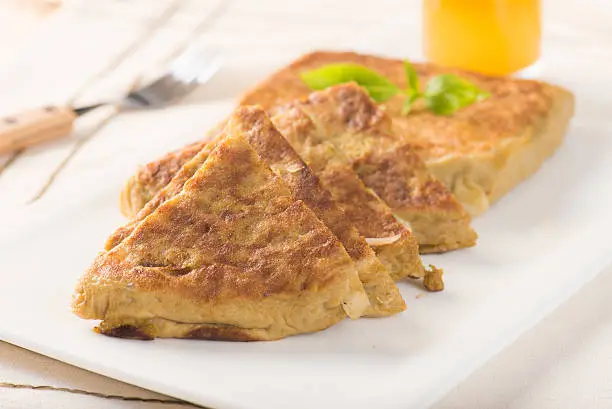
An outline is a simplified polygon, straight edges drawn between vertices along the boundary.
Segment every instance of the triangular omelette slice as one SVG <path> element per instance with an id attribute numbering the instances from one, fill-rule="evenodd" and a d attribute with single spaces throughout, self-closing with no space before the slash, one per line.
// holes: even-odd
<path id="1" fill-rule="evenodd" d="M 371 305 L 365 313 L 369 316 L 384 316 L 400 312 L 406 309 L 404 300 L 389 273 L 370 247 L 332 196 L 321 184 L 319 180 L 291 146 L 289 142 L 282 136 L 262 109 L 253 107 L 245 107 L 236 111 L 242 120 L 236 122 L 260 157 L 269 164 L 274 172 L 284 180 L 297 199 L 302 200 L 328 227 L 338 238 L 353 260 Z M 415 246 L 415 256 L 419 259 Z"/>
<path id="2" fill-rule="evenodd" d="M 405 303 L 387 270 L 332 197 L 329 192 L 322 187 L 318 179 L 301 159 L 284 137 L 280 134 L 262 109 L 254 107 L 237 108 L 228 122 L 227 128 L 243 135 L 258 154 L 287 185 L 292 194 L 298 199 L 303 201 L 316 215 L 338 238 L 353 260 L 370 302 L 366 315 L 374 317 L 391 315 L 405 310 Z M 108 241 L 106 249 L 111 249 L 124 238 L 128 236 L 140 220 L 144 219 L 163 203 L 178 193 L 184 184 L 206 160 L 214 143 L 203 146 L 201 151 L 181 169 L 168 185 L 153 197 L 138 214 L 133 222 L 117 231 Z M 216 139 L 222 138 L 225 133 L 221 133 Z"/>
<path id="3" fill-rule="evenodd" d="M 100 254 L 78 283 L 73 302 L 73 311 L 83 318 L 102 320 L 97 331 L 112 336 L 151 339 L 157 337 L 193 338 L 245 341 L 278 339 L 291 335 L 322 330 L 340 321 L 347 315 L 358 318 L 369 304 L 351 259 L 339 241 L 302 201 L 295 199 L 283 181 L 274 174 L 240 134 L 229 134 L 217 144 L 204 163 L 184 185 L 179 193 L 162 204 L 138 224 L 131 234 L 110 250 Z"/>
<path id="4" fill-rule="evenodd" d="M 354 224 L 361 235 L 365 237 L 389 272 L 392 278 L 397 281 L 407 277 L 418 278 L 423 277 L 426 273 L 420 258 L 418 244 L 408 228 L 394 217 L 390 208 L 370 189 L 366 187 L 354 171 L 345 155 L 332 144 L 320 138 L 316 124 L 296 104 L 284 109 L 272 118 L 273 122 L 318 177 L 323 185 L 344 210 L 347 216 Z"/>
<path id="5" fill-rule="evenodd" d="M 309 94 L 307 98 L 289 103 L 289 107 L 297 108 L 306 114 L 318 128 L 317 137 L 334 145 L 349 161 L 352 167 L 366 185 L 391 207 L 396 216 L 410 225 L 413 233 L 418 240 L 421 253 L 442 252 L 474 245 L 477 237 L 470 225 L 472 219 L 452 194 L 441 182 L 432 177 L 413 146 L 393 132 L 391 118 L 372 100 L 364 89 L 353 83 L 331 87 L 325 90 Z"/>
<path id="6" fill-rule="evenodd" d="M 332 144 L 322 139 L 318 127 L 301 108 L 300 103 L 289 106 L 284 106 L 272 120 L 302 159 L 306 161 L 325 189 L 331 193 L 333 198 L 343 209 L 347 218 L 355 227 L 360 235 L 367 239 L 392 278 L 396 281 L 408 277 L 419 278 L 427 274 L 420 261 L 418 243 L 407 227 L 409 223 L 398 221 L 387 204 L 371 189 L 365 186 L 353 169 L 347 157 Z M 136 219 L 144 217 L 162 201 L 175 193 L 192 173 L 188 170 L 197 168 L 206 157 L 209 147 L 205 140 L 168 154 L 143 167 L 127 181 L 122 196 L 122 207 L 126 215 L 133 217 L 140 208 L 136 205 L 143 201 L 142 192 L 154 192 L 178 163 L 184 163 L 193 158 L 195 147 L 202 149 L 191 164 L 184 167 L 160 194 L 153 197 L 137 215 Z M 259 155 L 266 155 L 266 149 L 258 149 Z M 343 242 L 351 255 L 350 243 Z M 270 161 L 269 153 L 265 160 Z M 336 235 L 343 236 L 336 231 Z"/>
<path id="7" fill-rule="evenodd" d="M 431 175 L 414 146 L 394 131 L 390 117 L 372 101 L 364 90 L 352 84 L 333 87 L 324 91 L 309 94 L 306 86 L 293 71 L 292 66 L 247 93 L 240 104 L 261 104 L 268 112 L 277 113 L 287 111 L 286 104 L 298 97 L 308 95 L 307 99 L 293 103 L 292 108 L 299 109 L 307 115 L 316 126 L 312 134 L 334 146 L 348 161 L 349 166 L 354 170 L 369 189 L 393 209 L 393 213 L 403 224 L 410 225 L 412 233 L 418 242 L 420 253 L 442 252 L 475 245 L 477 236 L 470 225 L 471 217 L 444 184 Z M 175 152 L 170 153 L 140 169 L 138 173 L 129 179 L 122 194 L 121 207 L 127 216 L 132 217 L 152 195 L 168 182 L 170 174 L 192 157 L 201 148 L 206 145 L 206 141 L 201 141 Z M 299 154 L 303 155 L 299 148 L 294 146 Z"/>

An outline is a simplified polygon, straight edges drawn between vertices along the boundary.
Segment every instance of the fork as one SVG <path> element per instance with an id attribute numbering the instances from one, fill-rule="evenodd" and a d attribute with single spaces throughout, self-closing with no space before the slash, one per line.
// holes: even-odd
<path id="1" fill-rule="evenodd" d="M 195 45 L 187 48 L 168 64 L 166 73 L 140 88 L 131 91 L 123 98 L 117 101 L 109 101 L 81 107 L 61 106 L 51 105 L 0 118 L 0 154 L 8 153 L 66 136 L 70 133 L 77 118 L 102 106 L 116 104 L 119 111 L 130 109 L 146 109 L 163 107 L 188 94 L 200 84 L 207 82 L 220 68 L 221 62 L 217 53 L 209 50 L 203 50 Z"/>

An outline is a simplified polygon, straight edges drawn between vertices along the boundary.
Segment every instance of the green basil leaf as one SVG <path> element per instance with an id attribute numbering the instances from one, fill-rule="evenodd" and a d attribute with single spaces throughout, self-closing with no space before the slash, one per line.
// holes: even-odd
<path id="1" fill-rule="evenodd" d="M 368 68 L 357 64 L 343 63 L 326 65 L 320 68 L 304 72 L 301 75 L 302 80 L 313 90 L 322 90 L 334 85 L 351 82 L 354 82 L 363 87 L 376 102 L 384 102 L 400 92 L 399 88 L 393 83 L 383 76 Z"/>
<path id="2" fill-rule="evenodd" d="M 404 92 L 406 96 L 402 109 L 401 114 L 406 115 L 410 112 L 412 103 L 420 96 L 419 91 L 419 81 L 418 76 L 413 66 L 408 60 L 404 60 L 404 68 L 406 80 L 407 88 Z"/>
<path id="3" fill-rule="evenodd" d="M 404 60 L 404 68 L 408 90 L 414 93 L 419 93 L 419 81 L 418 76 L 412 64 L 408 60 Z"/>
<path id="4" fill-rule="evenodd" d="M 395 87 L 395 88 L 380 86 L 369 86 L 361 85 L 368 93 L 373 100 L 377 102 L 384 102 L 396 95 L 400 92 L 399 88 Z"/>
<path id="5" fill-rule="evenodd" d="M 406 115 L 411 111 L 412 105 L 421 95 L 417 92 L 415 92 L 407 91 L 406 93 L 405 91 L 406 97 L 403 104 L 401 112 L 401 115 L 405 116 Z"/>
<path id="6" fill-rule="evenodd" d="M 481 100 L 487 98 L 490 94 L 464 79 L 452 74 L 445 74 L 434 77 L 430 80 L 423 95 L 424 100 L 426 107 L 436 114 L 441 115 L 449 115 L 464 107 Z"/>

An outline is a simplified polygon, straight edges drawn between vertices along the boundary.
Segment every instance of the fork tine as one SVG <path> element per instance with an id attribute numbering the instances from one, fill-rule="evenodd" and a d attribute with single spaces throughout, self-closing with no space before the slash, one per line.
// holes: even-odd
<path id="1" fill-rule="evenodd" d="M 208 50 L 193 56 L 193 58 L 187 61 L 180 61 L 173 65 L 173 71 L 177 77 L 181 78 L 184 81 L 197 80 L 202 81 L 202 77 L 210 78 L 210 72 L 216 72 L 220 65 L 220 59 L 217 53 L 215 53 Z"/>
<path id="2" fill-rule="evenodd" d="M 191 91 L 200 83 L 206 82 L 217 72 L 221 65 L 221 61 L 217 53 L 205 52 L 192 46 L 190 47 L 170 63 L 170 69 L 166 74 L 149 84 L 139 89 L 130 92 L 126 98 L 131 104 L 140 107 L 148 107 L 165 104 Z"/>

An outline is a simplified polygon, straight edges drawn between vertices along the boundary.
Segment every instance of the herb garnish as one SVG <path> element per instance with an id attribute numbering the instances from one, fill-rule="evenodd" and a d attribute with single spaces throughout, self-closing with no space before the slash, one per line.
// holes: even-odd
<path id="1" fill-rule="evenodd" d="M 410 62 L 405 60 L 404 65 L 407 87 L 402 89 L 385 77 L 367 67 L 358 64 L 348 63 L 331 64 L 302 73 L 301 77 L 312 90 L 322 90 L 334 85 L 350 82 L 355 82 L 366 90 L 372 99 L 379 103 L 384 102 L 401 93 L 405 98 L 402 110 L 402 115 L 408 114 L 417 99 L 422 98 L 426 108 L 438 115 L 449 115 L 460 109 L 473 103 L 487 98 L 490 94 L 465 79 L 453 74 L 445 74 L 436 76 L 430 79 L 422 93 L 419 90 L 419 81 L 416 71 Z"/>

